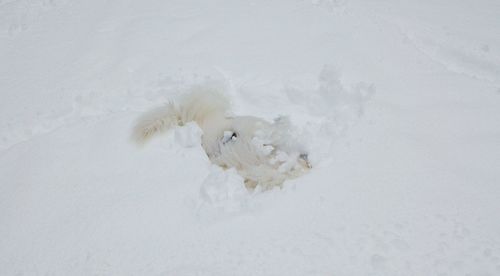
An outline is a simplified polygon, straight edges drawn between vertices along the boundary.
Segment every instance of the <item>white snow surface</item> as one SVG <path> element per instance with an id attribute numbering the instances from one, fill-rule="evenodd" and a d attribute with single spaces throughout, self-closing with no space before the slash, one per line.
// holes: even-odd
<path id="1" fill-rule="evenodd" d="M 500 275 L 500 2 L 496 0 L 379 0 L 288 0 L 211 1 L 43 0 L 0 0 L 0 275 Z M 140 148 L 130 141 L 132 124 L 142 112 L 179 98 L 192 84 L 217 83 L 231 96 L 234 114 L 259 116 L 269 120 L 286 115 L 309 152 L 313 169 L 306 175 L 286 182 L 282 189 L 247 191 L 235 170 L 224 170 L 210 163 L 199 143 L 202 132 L 196 124 L 175 128 Z"/>

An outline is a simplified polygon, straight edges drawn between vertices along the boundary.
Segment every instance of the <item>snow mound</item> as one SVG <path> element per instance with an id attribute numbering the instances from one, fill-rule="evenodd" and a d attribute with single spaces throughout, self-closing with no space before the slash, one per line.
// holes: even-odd
<path id="1" fill-rule="evenodd" d="M 313 165 L 330 155 L 332 145 L 344 134 L 346 130 L 362 116 L 366 105 L 369 100 L 375 93 L 375 89 L 374 85 L 370 85 L 363 82 L 358 82 L 351 86 L 342 84 L 340 71 L 331 66 L 325 66 L 320 73 L 316 80 L 311 78 L 297 79 L 293 82 L 288 84 L 283 90 L 287 98 L 292 103 L 304 111 L 303 116 L 298 123 L 302 126 L 301 139 L 310 153 Z"/>
<path id="2" fill-rule="evenodd" d="M 210 219 L 219 218 L 233 214 L 244 212 L 248 208 L 250 197 L 249 191 L 247 189 L 244 184 L 243 178 L 233 169 L 224 170 L 217 166 L 214 165 L 210 167 L 210 172 L 201 185 L 200 190 L 200 200 L 198 208 L 198 215 L 204 219 Z"/>

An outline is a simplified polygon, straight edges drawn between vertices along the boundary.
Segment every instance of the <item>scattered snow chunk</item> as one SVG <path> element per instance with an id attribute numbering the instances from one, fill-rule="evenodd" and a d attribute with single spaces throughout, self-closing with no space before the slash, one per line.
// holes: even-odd
<path id="1" fill-rule="evenodd" d="M 184 147 L 190 148 L 195 147 L 201 145 L 201 137 L 203 133 L 202 131 L 196 123 L 192 122 L 191 122 L 184 125 L 186 126 L 180 127 L 175 129 L 175 135 L 174 133 L 175 140 L 176 142 Z"/>

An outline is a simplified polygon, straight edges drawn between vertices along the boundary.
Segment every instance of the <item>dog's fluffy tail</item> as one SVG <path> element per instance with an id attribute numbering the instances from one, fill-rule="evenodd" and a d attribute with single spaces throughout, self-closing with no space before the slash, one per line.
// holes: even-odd
<path id="1" fill-rule="evenodd" d="M 180 124 L 180 114 L 178 106 L 177 107 L 175 103 L 171 102 L 165 106 L 154 109 L 146 113 L 139 118 L 133 130 L 132 139 L 136 142 L 140 144 L 144 143 L 150 139 L 154 135 L 165 131 L 176 125 Z"/>
<path id="2" fill-rule="evenodd" d="M 212 88 L 199 86 L 193 88 L 191 93 L 182 98 L 179 104 L 171 102 L 165 106 L 154 109 L 141 116 L 133 130 L 132 139 L 138 143 L 141 144 L 147 141 L 156 134 L 166 131 L 175 126 L 185 124 L 192 121 L 196 122 L 201 126 L 207 117 L 216 116 L 223 116 L 230 109 L 230 103 L 226 96 L 219 90 Z"/>

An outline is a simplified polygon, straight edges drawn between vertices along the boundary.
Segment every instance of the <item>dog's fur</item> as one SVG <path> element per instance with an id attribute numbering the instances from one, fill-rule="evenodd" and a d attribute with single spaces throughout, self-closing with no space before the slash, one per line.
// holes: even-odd
<path id="1" fill-rule="evenodd" d="M 151 111 L 143 115 L 139 120 L 133 131 L 133 137 L 136 142 L 143 143 L 155 134 L 166 131 L 175 126 L 181 126 L 189 122 L 196 122 L 203 131 L 202 145 L 210 160 L 214 163 L 224 168 L 234 167 L 245 180 L 245 185 L 249 188 L 254 188 L 258 185 L 265 189 L 280 185 L 288 178 L 297 177 L 310 168 L 306 153 L 302 151 L 290 133 L 290 127 L 286 118 L 278 118 L 272 123 L 253 116 L 227 116 L 230 109 L 229 100 L 218 90 L 199 86 L 194 88 L 178 103 L 171 102 L 164 106 Z"/>

